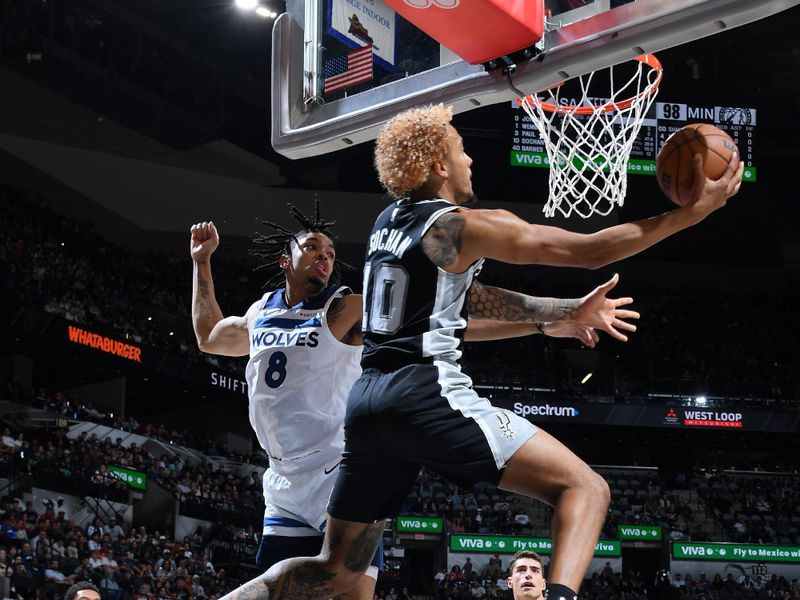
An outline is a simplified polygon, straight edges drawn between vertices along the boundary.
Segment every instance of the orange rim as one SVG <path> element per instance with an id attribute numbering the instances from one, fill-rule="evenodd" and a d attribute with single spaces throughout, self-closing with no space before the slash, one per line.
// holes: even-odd
<path id="1" fill-rule="evenodd" d="M 646 86 L 639 94 L 618 102 L 610 102 L 598 107 L 567 107 L 541 101 L 534 93 L 523 98 L 516 98 L 517 103 L 522 105 L 524 101 L 533 104 L 538 104 L 544 111 L 553 113 L 566 114 L 589 115 L 599 112 L 606 113 L 626 109 L 636 102 L 653 94 L 660 84 L 663 73 L 662 65 L 654 54 L 646 54 L 635 58 L 635 60 L 651 67 L 657 74 L 655 80 Z M 551 88 L 560 86 L 564 82 L 560 82 Z"/>

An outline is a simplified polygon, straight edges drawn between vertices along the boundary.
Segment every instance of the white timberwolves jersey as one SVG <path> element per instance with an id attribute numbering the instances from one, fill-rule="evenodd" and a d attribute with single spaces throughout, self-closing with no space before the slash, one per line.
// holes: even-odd
<path id="1" fill-rule="evenodd" d="M 262 306 L 250 326 L 250 357 L 246 370 L 249 393 L 249 415 L 251 424 L 262 447 L 269 454 L 271 470 L 287 475 L 309 471 L 339 459 L 343 448 L 343 424 L 348 392 L 360 373 L 361 347 L 344 344 L 335 338 L 328 327 L 326 314 L 333 299 L 348 294 L 350 289 L 332 284 L 320 294 L 291 307 L 285 304 L 283 288 L 265 294 Z"/>

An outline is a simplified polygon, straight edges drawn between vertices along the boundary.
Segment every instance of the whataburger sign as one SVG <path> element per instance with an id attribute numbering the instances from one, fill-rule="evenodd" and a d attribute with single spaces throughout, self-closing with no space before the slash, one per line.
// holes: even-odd
<path id="1" fill-rule="evenodd" d="M 485 553 L 512 554 L 522 550 L 527 550 L 547 555 L 552 554 L 552 538 L 534 538 L 503 536 L 457 534 L 451 534 L 449 548 L 451 552 L 466 553 Z M 600 540 L 595 547 L 594 556 L 621 557 L 621 546 L 619 540 Z"/>

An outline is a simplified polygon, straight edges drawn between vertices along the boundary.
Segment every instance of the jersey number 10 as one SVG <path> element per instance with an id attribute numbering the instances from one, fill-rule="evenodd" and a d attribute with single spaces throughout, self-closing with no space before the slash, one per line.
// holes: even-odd
<path id="1" fill-rule="evenodd" d="M 381 264 L 375 271 L 370 287 L 371 264 L 367 264 L 364 273 L 364 290 L 365 294 L 364 311 L 362 326 L 362 330 L 388 335 L 395 334 L 400 328 L 403 322 L 403 317 L 409 278 L 405 269 L 398 265 Z M 368 305 L 366 300 L 368 295 L 371 299 Z"/>

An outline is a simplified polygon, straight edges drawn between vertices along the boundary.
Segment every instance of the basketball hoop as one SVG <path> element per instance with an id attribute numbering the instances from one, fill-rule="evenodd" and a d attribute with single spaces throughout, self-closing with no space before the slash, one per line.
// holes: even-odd
<path id="1" fill-rule="evenodd" d="M 549 198 L 544 210 L 547 217 L 552 217 L 557 209 L 567 218 L 573 211 L 585 219 L 595 214 L 607 215 L 617 206 L 623 205 L 627 187 L 627 173 L 630 154 L 644 118 L 656 96 L 662 76 L 662 67 L 655 55 L 648 54 L 635 58 L 635 63 L 626 63 L 626 67 L 616 66 L 581 76 L 567 82 L 576 95 L 571 99 L 566 85 L 559 84 L 543 92 L 516 99 L 517 103 L 523 108 L 538 129 L 546 150 L 549 163 Z M 620 86 L 615 79 L 615 72 L 625 68 L 636 70 L 629 78 L 626 73 L 616 79 L 626 81 Z M 597 92 L 603 78 L 595 75 L 608 71 L 608 87 Z"/>

